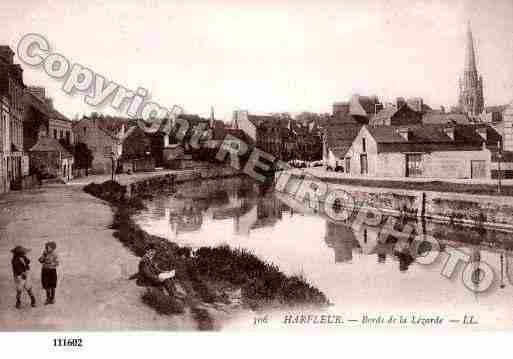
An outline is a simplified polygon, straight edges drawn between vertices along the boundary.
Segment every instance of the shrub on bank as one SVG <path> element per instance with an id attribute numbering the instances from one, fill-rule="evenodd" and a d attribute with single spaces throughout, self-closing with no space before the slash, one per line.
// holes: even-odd
<path id="1" fill-rule="evenodd" d="M 191 265 L 201 276 L 207 276 L 213 280 L 227 282 L 235 286 L 241 286 L 245 297 L 252 300 L 262 300 L 268 302 L 276 302 L 288 305 L 325 305 L 329 303 L 326 297 L 322 292 L 310 285 L 302 278 L 296 276 L 288 277 L 280 271 L 276 265 L 262 261 L 252 253 L 244 249 L 233 249 L 227 246 L 218 247 L 202 247 L 195 251 Z"/>
<path id="2" fill-rule="evenodd" d="M 154 309 L 160 314 L 168 315 L 184 313 L 185 308 L 184 303 L 166 294 L 162 291 L 152 287 L 148 287 L 142 297 L 143 302 Z"/>
<path id="3" fill-rule="evenodd" d="M 191 248 L 179 246 L 163 238 L 150 235 L 131 220 L 131 213 L 142 206 L 142 200 L 138 197 L 127 200 L 125 196 L 125 188 L 116 182 L 108 181 L 101 184 L 93 183 L 85 187 L 84 191 L 114 204 L 115 212 L 112 228 L 117 230 L 113 235 L 137 256 L 143 256 L 149 244 L 155 246 L 157 253 L 154 261 L 163 270 L 176 269 L 176 279 L 186 292 L 186 302 L 201 329 L 213 328 L 213 323 L 208 312 L 201 308 L 201 303 L 230 303 L 229 296 L 230 291 L 241 290 L 243 303 L 254 309 L 261 309 L 268 304 L 289 306 L 306 305 L 324 306 L 330 303 L 322 292 L 307 283 L 304 278 L 295 276 L 289 277 L 282 273 L 275 264 L 264 262 L 246 249 L 233 249 L 227 246 L 213 247 L 201 247 L 192 254 Z M 142 296 L 143 301 L 161 314 L 174 314 L 183 312 L 180 302 L 155 288 L 149 288 Z"/>

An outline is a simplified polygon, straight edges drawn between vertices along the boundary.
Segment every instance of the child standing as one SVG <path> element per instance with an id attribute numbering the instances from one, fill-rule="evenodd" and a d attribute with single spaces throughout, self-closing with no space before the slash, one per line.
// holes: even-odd
<path id="1" fill-rule="evenodd" d="M 14 278 L 14 282 L 16 287 L 16 308 L 21 309 L 21 297 L 23 290 L 26 290 L 30 297 L 31 301 L 31 306 L 34 307 L 36 306 L 36 302 L 34 294 L 33 294 L 29 276 L 30 266 L 30 261 L 26 255 L 30 250 L 25 248 L 21 246 L 17 246 L 10 251 L 13 253 L 12 266 Z"/>
<path id="2" fill-rule="evenodd" d="M 39 262 L 42 263 L 42 272 L 41 276 L 43 289 L 45 289 L 47 298 L 45 304 L 46 305 L 55 303 L 55 291 L 57 284 L 57 268 L 59 264 L 58 257 L 56 251 L 56 247 L 57 247 L 55 242 L 47 242 L 45 245 L 45 249 L 42 255 L 39 259 Z"/>

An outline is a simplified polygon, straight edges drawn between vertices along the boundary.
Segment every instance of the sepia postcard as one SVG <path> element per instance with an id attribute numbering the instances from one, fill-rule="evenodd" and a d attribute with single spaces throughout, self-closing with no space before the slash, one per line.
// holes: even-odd
<path id="1" fill-rule="evenodd" d="M 52 332 L 51 347 L 80 348 L 87 333 L 102 332 L 286 332 L 449 332 L 501 331 L 513 329 L 513 0 L 432 0 L 211 1 L 117 0 L 113 1 L 3 0 L 0 9 L 0 333 Z"/>

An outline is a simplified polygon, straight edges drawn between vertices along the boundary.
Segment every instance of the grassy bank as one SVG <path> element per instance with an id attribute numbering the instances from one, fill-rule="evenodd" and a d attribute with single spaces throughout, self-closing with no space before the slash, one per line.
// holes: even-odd
<path id="1" fill-rule="evenodd" d="M 232 249 L 227 246 L 215 247 L 203 247 L 194 251 L 188 247 L 180 246 L 161 237 L 150 235 L 140 228 L 131 218 L 133 212 L 144 208 L 142 199 L 138 197 L 127 199 L 125 195 L 125 188 L 116 182 L 108 181 L 101 184 L 91 184 L 85 187 L 84 191 L 112 203 L 114 210 L 113 228 L 116 229 L 115 236 L 131 251 L 138 256 L 142 256 L 150 243 L 157 248 L 156 263 L 163 270 L 176 269 L 176 281 L 184 294 L 178 298 L 172 298 L 153 288 L 149 288 L 141 299 L 162 314 L 180 314 L 184 308 L 189 308 L 198 322 L 199 328 L 208 330 L 214 328 L 213 313 L 217 307 L 225 311 L 235 307 L 261 310 L 271 307 L 327 306 L 329 302 L 324 294 L 306 282 L 303 278 L 296 276 L 287 276 L 281 272 L 277 266 L 263 261 L 248 251 L 241 249 Z"/>

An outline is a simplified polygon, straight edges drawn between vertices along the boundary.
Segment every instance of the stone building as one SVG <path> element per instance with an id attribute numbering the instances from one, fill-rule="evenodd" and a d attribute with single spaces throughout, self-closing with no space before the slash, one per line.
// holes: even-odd
<path id="1" fill-rule="evenodd" d="M 10 105 L 7 97 L 1 96 L 0 99 L 0 194 L 9 191 L 10 187 L 11 173 L 10 175 L 9 167 L 7 164 L 10 153 L 11 146 L 10 135 L 10 128 L 9 109 Z"/>
<path id="2" fill-rule="evenodd" d="M 497 106 L 489 106 L 485 107 L 480 117 L 480 122 L 495 124 L 500 123 L 503 119 L 503 114 L 506 109 L 509 105 L 499 105 Z"/>
<path id="3" fill-rule="evenodd" d="M 29 86 L 23 97 L 24 105 L 23 121 L 24 125 L 23 133 L 24 139 L 24 146 L 25 150 L 32 148 L 38 140 L 42 126 L 46 132 L 47 136 L 62 142 L 68 147 L 72 147 L 75 143 L 73 131 L 73 122 L 57 110 L 54 107 L 52 99 L 46 97 L 45 88 L 39 87 Z"/>
<path id="4" fill-rule="evenodd" d="M 363 126 L 345 155 L 346 166 L 345 170 L 349 175 L 379 177 L 472 178 L 491 178 L 491 164 L 492 154 L 500 139 L 500 135 L 492 128 L 486 125 L 478 127 L 471 125 L 417 125 L 415 126 L 381 126 L 377 127 Z"/>
<path id="5" fill-rule="evenodd" d="M 478 119 L 484 109 L 483 85 L 483 81 L 477 70 L 473 35 L 471 29 L 469 21 L 466 36 L 466 44 L 465 61 L 463 75 L 460 79 L 459 84 L 459 107 L 461 111 L 472 119 Z"/>
<path id="6" fill-rule="evenodd" d="M 249 145 L 254 145 L 261 150 L 274 156 L 282 160 L 287 161 L 292 159 L 297 145 L 295 137 L 289 127 L 290 118 L 283 118 L 267 115 L 253 115 L 248 113 L 248 111 L 235 111 L 233 118 L 232 127 L 237 130 L 242 130 L 251 142 Z"/>
<path id="7" fill-rule="evenodd" d="M 28 175 L 28 158 L 23 151 L 24 145 L 24 138 L 23 133 L 24 129 L 23 118 L 24 105 L 23 100 L 23 96 L 25 89 L 25 85 L 23 81 L 23 70 L 19 64 L 13 64 L 14 53 L 9 46 L 0 46 L 0 97 L 1 115 L 0 122 L 1 126 L 0 169 L 0 192 L 5 192 L 14 187 L 19 185 L 23 176 Z"/>
<path id="8" fill-rule="evenodd" d="M 73 164 L 74 162 L 73 155 L 61 145 L 58 139 L 49 136 L 44 125 L 42 125 L 39 134 L 37 142 L 28 150 L 31 166 L 35 169 L 39 170 L 44 177 L 51 178 L 57 178 L 67 182 L 73 178 Z"/>
<path id="9" fill-rule="evenodd" d="M 492 174 L 492 178 L 498 178 L 500 172 L 500 177 L 504 179 L 509 179 L 513 178 L 513 102 L 502 111 L 502 120 L 498 123 L 491 125 L 501 134 L 502 142 L 500 148 L 497 148 L 492 154 L 492 162 L 491 166 Z"/>
<path id="10" fill-rule="evenodd" d="M 98 174 L 110 173 L 112 170 L 112 156 L 116 160 L 122 155 L 122 143 L 129 124 L 128 120 L 124 119 L 107 117 L 91 116 L 93 117 L 84 117 L 73 125 L 73 133 L 77 143 L 84 143 L 91 151 L 93 155 L 93 160 L 91 166 L 91 173 Z"/>
<path id="11" fill-rule="evenodd" d="M 367 125 L 375 117 L 384 110 L 384 106 L 380 101 L 377 96 L 364 96 L 357 94 L 353 94 L 348 102 L 335 102 L 333 105 L 333 114 L 322 130 L 322 159 L 328 170 L 342 170 L 346 164 L 344 156 L 362 126 Z"/>
<path id="12" fill-rule="evenodd" d="M 129 129 L 124 137 L 122 144 L 122 153 L 119 159 L 119 164 L 123 167 L 123 172 L 127 172 L 150 171 L 155 169 L 156 163 L 155 156 L 153 155 L 152 140 L 153 135 L 144 131 L 144 129 L 138 126 L 134 126 Z"/>
<path id="13" fill-rule="evenodd" d="M 345 159 L 345 155 L 363 125 L 358 123 L 345 122 L 340 119 L 333 118 L 325 129 L 324 128 L 322 157 L 324 165 L 330 170 L 342 170 L 346 167 Z"/>
<path id="14" fill-rule="evenodd" d="M 383 108 L 377 114 L 372 117 L 369 123 L 370 126 L 388 126 L 411 125 L 422 124 L 422 113 L 414 110 L 406 103 L 398 103 L 396 106 Z"/>

